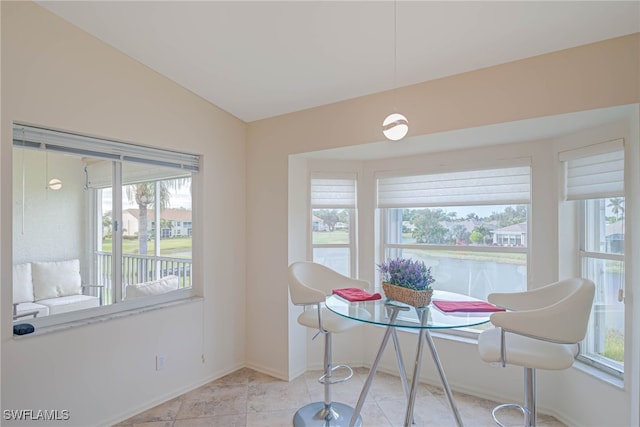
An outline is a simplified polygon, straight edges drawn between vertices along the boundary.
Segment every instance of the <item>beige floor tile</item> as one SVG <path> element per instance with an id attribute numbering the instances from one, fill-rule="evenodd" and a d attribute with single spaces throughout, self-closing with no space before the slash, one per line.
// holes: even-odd
<path id="1" fill-rule="evenodd" d="M 242 414 L 240 415 L 224 415 L 209 417 L 176 420 L 172 427 L 247 427 L 246 414 Z"/>
<path id="2" fill-rule="evenodd" d="M 309 371 L 289 383 L 249 369 L 242 369 L 135 416 L 117 425 L 123 427 L 291 427 L 294 414 L 301 407 L 313 401 L 323 401 L 324 387 L 316 381 L 322 373 L 318 371 Z M 363 427 L 394 427 L 403 425 L 406 407 L 406 398 L 399 376 L 378 372 L 362 409 Z M 444 426 L 455 425 L 454 417 L 442 388 L 436 385 L 420 384 L 416 400 L 414 416 L 416 423 L 411 427 Z M 454 397 L 465 427 L 495 427 L 490 412 L 498 403 L 465 394 L 454 392 Z M 334 385 L 333 399 L 355 407 L 369 370 L 365 368 L 356 368 L 354 377 L 347 382 Z M 501 412 L 500 418 L 508 427 L 522 425 L 522 414 L 515 410 Z M 553 417 L 538 413 L 538 426 L 543 427 L 567 427 Z"/>
<path id="3" fill-rule="evenodd" d="M 363 422 L 363 427 L 392 427 L 392 425 L 380 407 L 377 403 L 365 403 L 362 408 L 361 415 Z"/>
<path id="4" fill-rule="evenodd" d="M 135 425 L 141 425 L 142 423 L 146 423 L 162 421 L 173 421 L 175 418 L 180 408 L 182 401 L 181 397 L 179 397 L 168 401 L 150 409 L 127 420 L 127 423 Z"/>
<path id="5" fill-rule="evenodd" d="M 255 412 L 249 412 L 247 415 L 247 427 L 278 427 L 291 426 L 295 410 L 286 409 L 286 410 Z"/>
<path id="6" fill-rule="evenodd" d="M 450 410 L 441 403 L 440 400 L 432 396 L 417 396 L 414 408 L 414 416 L 415 426 L 438 425 L 455 425 L 455 420 Z M 407 405 L 406 399 L 398 399 L 396 400 L 388 399 L 377 402 L 386 416 L 391 422 L 393 426 L 402 426 L 405 420 Z"/>
<path id="7" fill-rule="evenodd" d="M 304 378 L 300 377 L 290 382 L 280 381 L 264 383 L 258 382 L 248 384 L 247 412 L 263 412 L 278 411 L 288 409 L 296 409 L 305 405 L 311 402 L 309 393 Z"/>
<path id="8" fill-rule="evenodd" d="M 155 421 L 157 422 L 152 422 L 136 423 L 131 426 L 135 427 L 173 427 L 174 423 L 174 421 Z"/>
<path id="9" fill-rule="evenodd" d="M 247 395 L 248 385 L 225 385 L 209 384 L 184 395 L 181 407 L 175 419 L 180 419 L 195 418 L 211 416 L 245 414 L 247 410 Z"/>

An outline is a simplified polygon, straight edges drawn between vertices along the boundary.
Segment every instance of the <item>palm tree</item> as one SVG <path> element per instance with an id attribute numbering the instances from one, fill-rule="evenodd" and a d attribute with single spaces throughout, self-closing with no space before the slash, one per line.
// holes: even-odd
<path id="1" fill-rule="evenodd" d="M 623 216 L 624 212 L 624 208 L 623 206 L 624 202 L 624 198 L 623 198 L 615 197 L 617 198 L 608 199 L 610 203 L 606 206 L 611 208 L 611 212 L 616 216 L 616 219 L 619 219 Z"/>
<path id="2" fill-rule="evenodd" d="M 147 214 L 149 206 L 155 206 L 156 202 L 156 188 L 158 189 L 159 195 L 159 208 L 161 212 L 170 206 L 171 190 L 177 190 L 190 183 L 190 178 L 180 178 L 177 179 L 153 182 L 147 182 L 126 186 L 126 193 L 129 201 L 137 203 L 139 211 L 138 222 L 139 220 L 138 234 L 139 254 L 147 254 L 148 228 L 148 221 Z"/>
<path id="3" fill-rule="evenodd" d="M 126 193 L 129 201 L 134 202 L 138 205 L 139 213 L 138 219 L 139 223 L 138 231 L 138 253 L 141 255 L 147 255 L 148 231 L 148 220 L 147 215 L 149 206 L 160 208 L 160 212 L 170 206 L 171 190 L 176 190 L 191 182 L 190 178 L 179 178 L 177 179 L 142 183 L 126 186 Z M 148 264 L 144 259 L 140 258 L 138 262 L 137 275 L 140 282 L 147 280 L 149 275 Z M 159 207 L 156 204 L 156 194 L 158 194 Z"/>

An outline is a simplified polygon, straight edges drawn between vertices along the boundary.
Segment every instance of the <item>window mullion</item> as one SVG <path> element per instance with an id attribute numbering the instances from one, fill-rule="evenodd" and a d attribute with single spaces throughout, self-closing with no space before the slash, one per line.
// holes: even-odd
<path id="1" fill-rule="evenodd" d="M 155 186 L 154 218 L 155 225 L 154 242 L 154 256 L 157 258 L 154 260 L 155 266 L 155 279 L 160 279 L 160 269 L 161 269 L 159 257 L 160 255 L 160 240 L 161 202 L 161 185 L 160 181 L 156 181 Z"/>
<path id="2" fill-rule="evenodd" d="M 119 162 L 113 162 L 113 169 L 112 204 L 113 218 L 117 220 L 112 233 L 112 276 L 113 302 L 118 303 L 123 300 L 122 259 L 123 252 L 122 243 L 123 229 L 122 196 L 122 164 Z"/>

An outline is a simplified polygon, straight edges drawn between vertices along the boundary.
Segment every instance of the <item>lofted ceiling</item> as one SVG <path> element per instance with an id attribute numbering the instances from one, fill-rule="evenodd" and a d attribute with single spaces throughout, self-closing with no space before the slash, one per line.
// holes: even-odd
<path id="1" fill-rule="evenodd" d="M 640 31 L 640 1 L 396 1 L 264 1 L 39 1 L 38 4 L 242 120 L 249 122 L 490 66 L 633 33 Z"/>

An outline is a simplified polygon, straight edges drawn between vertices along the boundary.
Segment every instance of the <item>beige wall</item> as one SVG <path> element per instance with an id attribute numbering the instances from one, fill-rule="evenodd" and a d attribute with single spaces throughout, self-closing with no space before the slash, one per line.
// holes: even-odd
<path id="1" fill-rule="evenodd" d="M 197 285 L 205 297 L 203 301 L 49 335 L 16 340 L 10 334 L 10 288 L 4 285 L 0 291 L 2 408 L 70 408 L 74 426 L 105 425 L 245 364 L 283 378 L 294 377 L 307 363 L 303 340 L 287 297 L 287 266 L 293 256 L 289 249 L 288 219 L 290 154 L 380 142 L 380 123 L 396 95 L 398 108 L 411 120 L 411 136 L 590 109 L 640 102 L 639 79 L 640 37 L 636 35 L 507 64 L 379 94 L 257 122 L 245 124 L 31 3 L 1 2 L 2 57 L 2 121 L 0 153 L 0 229 L 1 283 L 11 283 L 12 246 L 11 160 L 11 121 L 19 121 L 166 148 L 177 147 L 203 155 L 203 168 L 196 182 L 203 196 L 194 208 L 194 220 L 202 226 L 193 234 L 200 267 L 195 273 Z M 594 421 L 608 415 L 622 423 L 637 420 L 637 369 L 634 382 L 621 391 L 613 391 L 591 377 L 570 371 L 567 389 L 584 391 L 586 398 L 608 394 L 605 407 L 590 404 L 582 418 L 597 410 Z M 438 343 L 446 360 L 465 362 L 452 356 L 457 353 L 475 354 L 473 345 L 444 341 Z M 346 352 L 354 361 L 366 361 L 378 340 L 377 330 L 365 334 L 369 344 Z M 456 376 L 485 379 L 496 375 L 474 359 Z M 153 360 L 156 353 L 165 353 L 166 365 L 164 372 L 155 372 Z M 520 375 L 512 372 L 512 386 L 504 388 L 508 392 L 517 387 Z M 584 399 L 571 402 L 569 417 Z M 400 337 L 412 349 L 410 337 Z M 633 131 L 638 139 L 638 120 Z"/>
<path id="2" fill-rule="evenodd" d="M 1 5 L 2 119 L 0 154 L 0 180 L 2 188 L 0 203 L 1 305 L 2 409 L 69 409 L 73 426 L 107 425 L 243 365 L 245 358 L 245 289 L 245 124 L 237 119 L 32 3 L 2 1 Z M 169 149 L 176 148 L 202 155 L 202 168 L 194 185 L 199 196 L 194 211 L 196 259 L 195 286 L 205 299 L 197 302 L 61 332 L 17 340 L 12 337 L 10 308 L 12 251 L 12 160 L 11 124 L 17 121 Z M 158 352 L 165 356 L 165 370 L 155 372 L 155 356 Z"/>
<path id="3" fill-rule="evenodd" d="M 305 335 L 299 332 L 295 323 L 297 312 L 287 301 L 287 265 L 300 257 L 291 251 L 288 216 L 292 196 L 287 193 L 289 161 L 291 154 L 373 143 L 381 140 L 380 125 L 393 101 L 410 122 L 410 136 L 420 135 L 639 102 L 639 78 L 640 38 L 638 34 L 528 59 L 399 89 L 396 94 L 384 93 L 290 114 L 249 124 L 247 154 L 247 235 L 252 237 L 247 248 L 247 259 L 251 260 L 247 270 L 247 311 L 249 315 L 247 335 L 247 364 L 286 378 L 297 375 L 298 359 L 307 357 L 306 351 L 299 350 Z M 609 413 L 600 412 L 600 416 L 612 415 L 623 423 L 631 419 L 637 420 L 637 395 L 598 387 L 601 382 L 589 377 L 583 381 L 598 391 L 620 397 L 623 403 L 611 405 Z M 453 353 L 444 355 L 448 357 L 461 351 L 453 345 Z M 479 366 L 469 358 L 467 366 Z M 354 361 L 361 357 L 354 348 Z M 586 418 L 590 413 L 586 412 L 578 417 Z"/>

